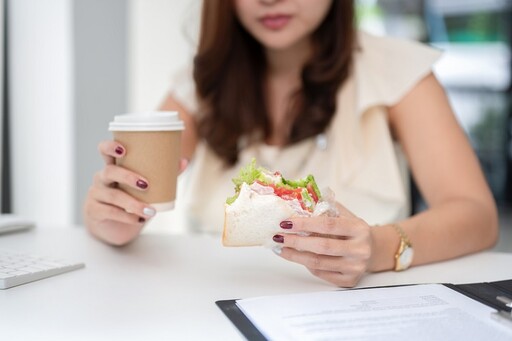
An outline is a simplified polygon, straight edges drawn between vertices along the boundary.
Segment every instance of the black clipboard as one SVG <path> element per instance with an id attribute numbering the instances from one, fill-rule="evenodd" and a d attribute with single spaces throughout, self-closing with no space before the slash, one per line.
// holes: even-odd
<path id="1" fill-rule="evenodd" d="M 504 303 L 496 299 L 497 296 L 503 296 L 512 297 L 512 279 L 510 280 L 463 284 L 454 285 L 456 284 L 443 283 L 443 285 L 448 287 L 471 298 L 495 309 L 510 312 L 511 308 Z M 220 300 L 215 302 L 220 309 L 248 341 L 268 341 L 263 335 L 239 308 L 236 304 L 237 299 L 231 299 L 227 300 Z M 375 287 L 348 289 L 349 290 L 361 290 L 377 288 L 384 288 L 382 287 Z M 397 285 L 401 287 L 406 285 Z M 389 288 L 394 286 L 385 286 Z"/>
<path id="2" fill-rule="evenodd" d="M 232 300 L 227 300 L 215 301 L 216 304 L 228 318 L 237 328 L 243 335 L 247 340 L 254 341 L 267 341 L 267 340 L 254 325 L 238 307 L 236 304 L 237 299 L 230 299 Z"/>

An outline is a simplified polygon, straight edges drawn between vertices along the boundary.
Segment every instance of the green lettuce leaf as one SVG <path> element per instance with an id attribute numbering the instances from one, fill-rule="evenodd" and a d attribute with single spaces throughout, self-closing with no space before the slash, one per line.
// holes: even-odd
<path id="1" fill-rule="evenodd" d="M 243 183 L 251 184 L 260 178 L 262 174 L 262 170 L 256 166 L 256 160 L 253 158 L 249 164 L 241 168 L 237 177 L 233 178 L 232 181 L 235 185 L 235 191 L 238 192 L 240 191 L 240 188 Z"/>
<path id="2" fill-rule="evenodd" d="M 309 184 L 319 199 L 321 198 L 321 193 L 315 180 L 313 175 L 309 175 L 299 180 L 292 180 L 284 179 L 283 177 L 283 183 L 292 187 L 293 188 L 307 188 Z"/>
<path id="3" fill-rule="evenodd" d="M 235 186 L 235 194 L 231 197 L 227 198 L 226 203 L 231 205 L 237 198 L 243 183 L 250 185 L 256 181 L 268 185 L 273 185 L 276 187 L 281 187 L 291 189 L 302 188 L 303 198 L 306 204 L 314 206 L 314 201 L 313 199 L 307 190 L 308 186 L 313 190 L 318 198 L 321 199 L 321 194 L 313 175 L 309 175 L 304 178 L 297 180 L 288 180 L 281 176 L 277 176 L 270 171 L 262 167 L 257 166 L 255 158 L 253 158 L 249 164 L 241 168 L 237 177 L 233 178 L 232 181 Z"/>

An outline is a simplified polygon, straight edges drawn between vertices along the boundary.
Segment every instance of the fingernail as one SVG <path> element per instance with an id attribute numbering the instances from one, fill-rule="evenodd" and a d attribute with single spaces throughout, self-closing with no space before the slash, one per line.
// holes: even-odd
<path id="1" fill-rule="evenodd" d="M 145 218 L 141 217 L 138 219 L 139 223 L 143 223 L 147 220 Z"/>
<path id="2" fill-rule="evenodd" d="M 120 146 L 116 147 L 115 150 L 116 154 L 121 155 L 124 153 L 124 149 Z"/>
<path id="3" fill-rule="evenodd" d="M 146 181 L 139 179 L 138 181 L 137 179 L 136 186 L 142 189 L 146 189 L 148 187 L 148 183 Z"/>
<path id="4" fill-rule="evenodd" d="M 277 243 L 283 243 L 284 241 L 284 236 L 280 235 L 274 235 L 273 237 L 273 241 Z"/>
<path id="5" fill-rule="evenodd" d="M 156 214 L 156 210 L 150 207 L 146 207 L 143 209 L 143 213 L 148 216 L 152 216 L 151 217 L 155 215 Z"/>
<path id="6" fill-rule="evenodd" d="M 272 248 L 272 253 L 273 251 L 276 255 L 280 255 L 282 252 L 282 247 L 283 246 L 277 245 Z"/>
<path id="7" fill-rule="evenodd" d="M 280 223 L 280 227 L 284 229 L 291 229 L 293 227 L 293 223 L 290 221 L 283 221 Z"/>

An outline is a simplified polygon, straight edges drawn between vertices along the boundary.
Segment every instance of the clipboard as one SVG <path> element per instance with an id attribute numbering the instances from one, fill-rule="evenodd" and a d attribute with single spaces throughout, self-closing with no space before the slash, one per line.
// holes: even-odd
<path id="1" fill-rule="evenodd" d="M 511 305 L 496 298 L 499 297 L 507 297 L 512 299 L 512 279 L 500 281 L 460 284 L 457 285 L 448 283 L 441 284 L 468 297 L 490 307 L 495 309 L 499 312 L 511 313 Z M 238 299 L 230 299 L 228 300 L 220 300 L 215 302 L 219 308 L 247 340 L 252 341 L 267 341 L 263 334 L 258 330 L 250 320 L 239 308 L 236 303 Z M 350 289 L 344 290 L 364 290 L 378 288 L 407 286 L 405 285 L 399 285 L 395 286 L 388 286 Z"/>
<path id="2" fill-rule="evenodd" d="M 215 301 L 216 304 L 228 318 L 237 328 L 247 340 L 254 341 L 268 341 L 247 317 L 238 307 L 236 304 L 237 299 L 232 299 L 230 300 L 225 300 Z"/>

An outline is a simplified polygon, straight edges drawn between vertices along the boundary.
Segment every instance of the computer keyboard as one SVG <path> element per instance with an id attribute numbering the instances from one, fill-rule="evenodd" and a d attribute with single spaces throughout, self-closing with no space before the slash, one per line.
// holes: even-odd
<path id="1" fill-rule="evenodd" d="M 31 229 L 35 227 L 35 223 L 32 221 L 23 217 L 12 214 L 0 214 L 0 234 L 22 231 Z"/>
<path id="2" fill-rule="evenodd" d="M 85 263 L 75 262 L 71 262 L 33 255 L 18 253 L 4 250 L 0 250 L 0 289 L 6 289 L 15 286 L 31 282 L 84 267 Z"/>

